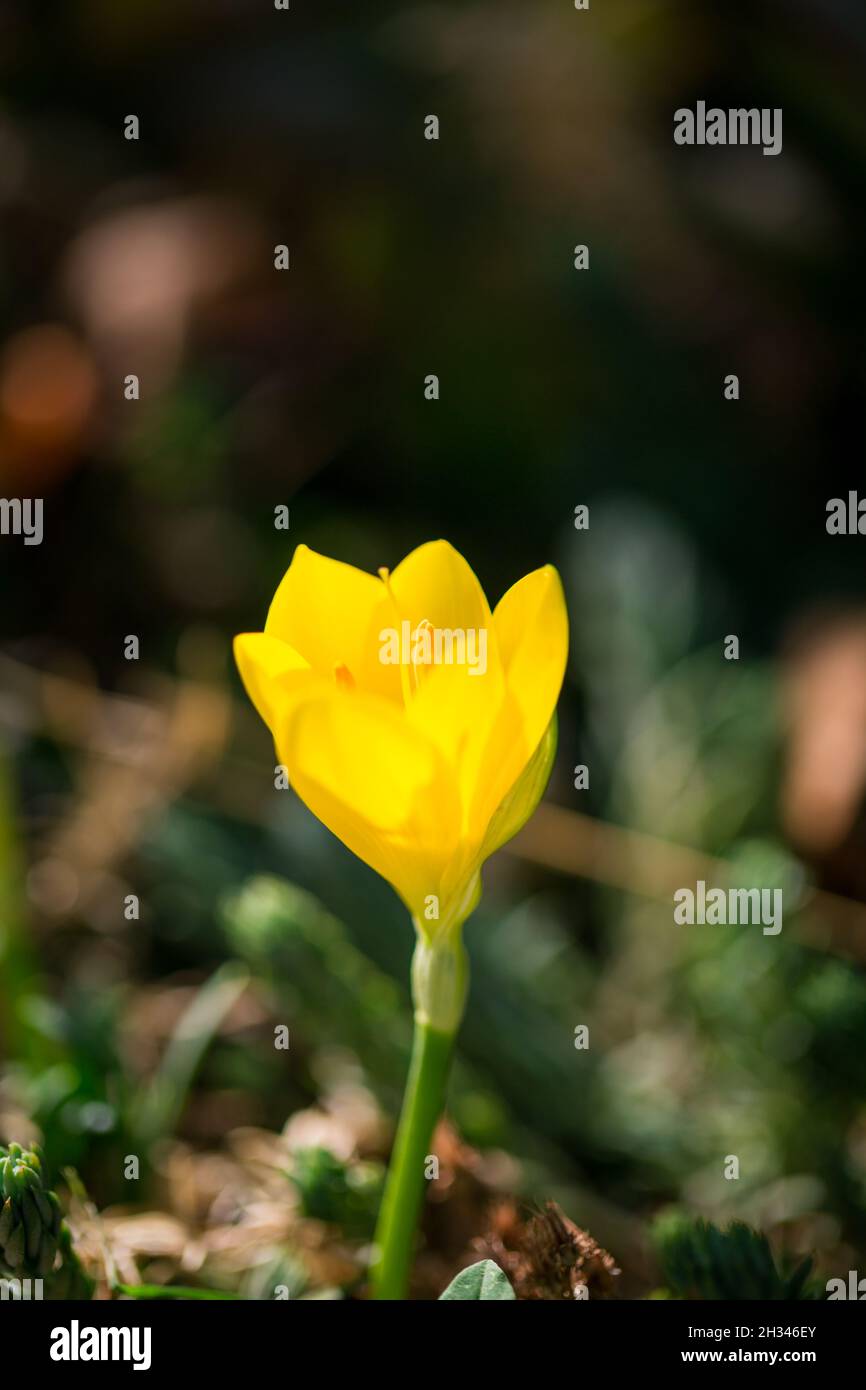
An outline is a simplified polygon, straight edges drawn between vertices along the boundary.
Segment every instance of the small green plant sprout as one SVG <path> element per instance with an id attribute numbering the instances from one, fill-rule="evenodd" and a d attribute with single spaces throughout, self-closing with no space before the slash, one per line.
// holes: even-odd
<path id="1" fill-rule="evenodd" d="M 380 1164 L 359 1162 L 345 1163 L 324 1147 L 310 1147 L 296 1151 L 289 1176 L 299 1195 L 304 1216 L 340 1226 L 350 1238 L 368 1238 L 372 1233 L 384 1183 L 384 1170 Z"/>
<path id="2" fill-rule="evenodd" d="M 56 1195 L 44 1182 L 44 1157 L 37 1145 L 29 1150 L 14 1142 L 0 1147 L 0 1271 L 11 1277 L 36 1277 L 46 1281 L 46 1296 L 55 1299 L 73 1298 L 88 1299 L 92 1293 L 91 1282 L 84 1273 L 72 1246 L 71 1236 Z"/>
<path id="3" fill-rule="evenodd" d="M 487 1259 L 474 1264 L 461 1271 L 451 1282 L 441 1295 L 439 1301 L 504 1301 L 515 1300 L 515 1293 L 505 1274 L 492 1260 Z"/>
<path id="4" fill-rule="evenodd" d="M 808 1256 L 794 1267 L 777 1265 L 766 1236 L 741 1222 L 734 1222 L 725 1230 L 703 1220 L 694 1220 L 675 1210 L 662 1214 L 656 1221 L 653 1233 L 669 1295 L 675 1298 L 737 1301 L 750 1300 L 813 1300 L 822 1296 L 810 1280 L 812 1261 Z"/>
<path id="5" fill-rule="evenodd" d="M 0 1213 L 0 1256 L 4 1265 L 12 1272 L 47 1277 L 53 1270 L 57 1253 L 62 1214 L 56 1195 L 45 1189 L 42 1177 L 42 1155 L 38 1149 L 25 1150 L 16 1142 L 7 1148 L 0 1148 L 0 1194 L 3 1204 Z"/>

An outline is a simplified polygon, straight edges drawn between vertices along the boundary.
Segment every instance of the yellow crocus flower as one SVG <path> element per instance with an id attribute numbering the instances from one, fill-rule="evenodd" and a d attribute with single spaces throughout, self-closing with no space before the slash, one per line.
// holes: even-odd
<path id="1" fill-rule="evenodd" d="M 555 748 L 555 709 L 565 669 L 568 633 L 562 588 L 556 570 L 546 565 L 513 585 L 492 613 L 482 589 L 466 560 L 441 539 L 416 548 L 391 574 L 370 575 L 299 546 L 273 600 L 263 632 L 239 635 L 235 642 L 236 660 L 250 696 L 272 733 L 279 759 L 303 802 L 358 856 L 390 881 L 409 909 L 418 933 L 411 974 L 415 1021 L 412 1063 L 375 1238 L 370 1287 L 377 1299 L 405 1296 L 431 1134 L 443 1101 L 450 1059 L 467 992 L 467 961 L 460 928 L 479 897 L 481 866 L 531 815 L 545 787 Z"/>
<path id="2" fill-rule="evenodd" d="M 555 709 L 566 665 L 568 627 L 562 588 L 556 569 L 547 565 L 518 581 L 491 611 L 481 585 L 462 555 L 440 539 L 413 550 L 394 570 L 374 576 L 299 545 L 272 602 L 263 631 L 235 638 L 236 660 L 248 693 L 274 737 L 278 760 L 287 767 L 290 783 L 311 811 L 350 849 L 391 883 L 406 905 L 422 937 L 432 941 L 458 927 L 478 902 L 481 863 L 520 828 L 537 805 L 547 780 L 555 746 Z"/>

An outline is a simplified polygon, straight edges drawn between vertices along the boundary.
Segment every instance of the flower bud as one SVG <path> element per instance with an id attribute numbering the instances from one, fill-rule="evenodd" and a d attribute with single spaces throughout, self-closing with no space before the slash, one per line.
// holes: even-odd
<path id="1" fill-rule="evenodd" d="M 28 1275 L 50 1273 L 55 1259 L 61 1216 L 58 1198 L 43 1185 L 41 1156 L 37 1151 L 25 1150 L 18 1144 L 12 1143 L 6 1148 L 0 1147 L 0 1195 L 3 1199 L 0 1209 L 0 1267 L 22 1272 Z"/>

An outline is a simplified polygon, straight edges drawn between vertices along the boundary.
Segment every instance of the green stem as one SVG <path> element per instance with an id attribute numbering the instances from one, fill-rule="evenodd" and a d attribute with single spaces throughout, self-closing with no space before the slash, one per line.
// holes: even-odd
<path id="1" fill-rule="evenodd" d="M 371 1272 L 373 1297 L 380 1300 L 405 1298 L 415 1233 L 425 1180 L 424 1168 L 434 1127 L 442 1108 L 448 1072 L 456 1031 L 442 1032 L 416 1017 L 411 1064 L 396 1138 L 375 1236 L 377 1256 Z"/>

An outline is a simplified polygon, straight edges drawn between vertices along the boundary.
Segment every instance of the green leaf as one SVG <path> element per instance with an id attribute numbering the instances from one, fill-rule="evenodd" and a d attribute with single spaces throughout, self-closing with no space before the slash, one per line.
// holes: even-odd
<path id="1" fill-rule="evenodd" d="M 440 1296 L 440 1301 L 503 1300 L 515 1300 L 515 1294 L 507 1278 L 501 1269 L 492 1260 L 485 1260 L 468 1267 L 459 1273 Z"/>
<path id="2" fill-rule="evenodd" d="M 148 1300 L 163 1299 L 175 1299 L 201 1301 L 218 1300 L 235 1300 L 239 1296 L 230 1292 L 171 1285 L 129 1285 L 118 1283 L 113 1286 L 115 1292 L 134 1299 Z"/>

